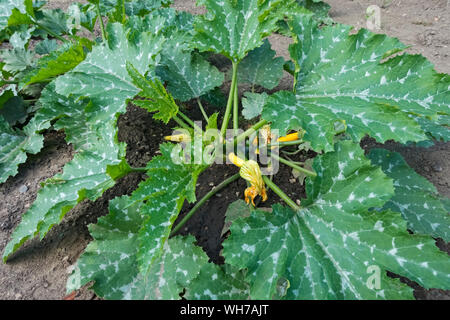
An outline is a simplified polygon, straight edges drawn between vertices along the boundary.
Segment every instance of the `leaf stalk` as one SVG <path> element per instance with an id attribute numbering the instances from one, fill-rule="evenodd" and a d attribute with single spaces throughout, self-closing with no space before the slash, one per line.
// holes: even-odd
<path id="1" fill-rule="evenodd" d="M 203 198 L 196 203 L 196 204 L 186 215 L 172 230 L 170 236 L 172 236 L 181 229 L 190 218 L 194 215 L 196 211 L 214 195 L 226 187 L 226 186 L 235 181 L 240 177 L 240 173 L 238 173 L 225 180 L 206 194 Z"/>
<path id="2" fill-rule="evenodd" d="M 284 200 L 286 204 L 290 206 L 293 210 L 297 211 L 301 209 L 301 207 L 300 207 L 285 194 L 279 187 L 266 176 L 263 176 L 263 179 L 267 186 L 274 192 L 283 200 Z"/>

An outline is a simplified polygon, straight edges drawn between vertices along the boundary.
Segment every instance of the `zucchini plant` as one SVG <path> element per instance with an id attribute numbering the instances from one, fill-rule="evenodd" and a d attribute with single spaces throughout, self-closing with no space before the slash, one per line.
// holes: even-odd
<path id="1" fill-rule="evenodd" d="M 93 239 L 79 259 L 67 283 L 68 294 L 89 283 L 98 296 L 108 299 L 318 299 L 413 299 L 412 288 L 387 275 L 387 270 L 410 279 L 427 288 L 450 289 L 450 259 L 436 247 L 433 237 L 449 242 L 449 201 L 439 196 L 434 186 L 411 169 L 398 153 L 373 148 L 367 155 L 358 143 L 367 135 L 382 143 L 391 139 L 403 144 L 449 140 L 450 75 L 438 74 L 424 57 L 402 53 L 406 46 L 396 39 L 362 30 L 351 34 L 351 28 L 325 19 L 329 7 L 321 1 L 269 0 L 197 0 L 207 11 L 196 16 L 170 8 L 170 1 L 91 0 L 86 4 L 72 4 L 67 12 L 45 9 L 42 1 L 20 0 L 0 0 L 0 24 L 3 46 L 0 117 L 0 183 L 17 173 L 18 165 L 26 161 L 26 156 L 41 151 L 45 129 L 63 130 L 76 153 L 63 172 L 44 182 L 33 205 L 26 211 L 3 252 L 4 263 L 30 238 L 43 237 L 80 201 L 97 199 L 119 179 L 134 171 L 144 172 L 147 177 L 132 194 L 110 200 L 109 213 L 88 227 Z M 213 264 L 192 237 L 175 234 L 209 198 L 239 178 L 248 181 L 244 199 L 229 204 L 225 225 L 230 234 L 223 243 L 224 265 Z M 157 120 L 177 130 L 160 145 L 160 153 L 141 169 L 127 164 L 125 144 L 118 141 L 118 116 L 124 113 L 129 102 L 146 110 Z M 288 166 L 305 176 L 306 198 L 296 202 L 271 180 L 278 166 Z M 239 167 L 239 173 L 226 179 L 200 199 L 196 198 L 197 177 L 214 163 Z M 207 96 L 217 96 L 218 88 L 231 77 L 227 102 L 223 112 L 208 114 L 202 103 Z M 291 37 L 290 62 L 276 56 L 266 37 L 278 31 Z M 283 149 L 294 146 L 317 154 L 311 163 L 296 163 L 284 157 Z M 228 78 L 207 60 L 210 53 L 225 56 L 232 64 Z M 205 119 L 190 119 L 181 103 L 193 100 Z M 283 69 L 293 74 L 292 89 L 273 92 L 283 75 Z M 174 224 L 185 202 L 196 203 L 178 224 Z M 93 31 L 97 20 L 102 38 L 79 36 Z M 280 198 L 280 203 L 264 209 L 264 201 L 270 197 Z M 239 92 L 239 83 L 248 83 L 248 92 Z M 28 108 L 11 107 L 11 102 Z M 243 122 L 251 125 L 241 130 Z"/>

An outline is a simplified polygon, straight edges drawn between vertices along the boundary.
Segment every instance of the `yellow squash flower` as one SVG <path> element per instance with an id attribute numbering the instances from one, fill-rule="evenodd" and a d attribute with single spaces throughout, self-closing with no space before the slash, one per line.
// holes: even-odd
<path id="1" fill-rule="evenodd" d="M 271 142 L 275 139 L 275 135 L 271 133 L 271 130 L 270 125 L 265 125 L 259 131 L 263 141 L 263 145 L 267 145 L 272 143 Z M 284 142 L 293 141 L 301 139 L 299 132 L 295 132 L 282 137 L 277 138 L 277 142 Z M 253 145 L 257 146 L 258 142 L 258 137 L 254 137 L 256 138 L 253 141 Z M 260 153 L 259 149 L 257 148 L 255 152 L 256 154 Z M 272 145 L 271 149 L 275 149 L 277 147 L 273 146 Z"/>
<path id="2" fill-rule="evenodd" d="M 250 182 L 251 186 L 247 188 L 244 193 L 246 203 L 249 204 L 251 198 L 252 205 L 255 206 L 254 199 L 257 195 L 261 196 L 263 201 L 267 201 L 267 196 L 264 182 L 262 178 L 262 174 L 258 163 L 252 160 L 244 160 L 238 157 L 233 153 L 231 153 L 227 156 L 232 163 L 241 168 L 240 171 L 240 176 L 244 179 Z"/>
<path id="3" fill-rule="evenodd" d="M 296 133 L 289 134 L 285 136 L 279 138 L 278 141 L 279 142 L 285 142 L 299 140 L 299 134 L 298 132 L 294 132 Z"/>
<path id="4" fill-rule="evenodd" d="M 165 140 L 175 142 L 189 142 L 191 141 L 191 137 L 189 135 L 185 134 L 176 134 L 178 135 L 164 136 Z"/>

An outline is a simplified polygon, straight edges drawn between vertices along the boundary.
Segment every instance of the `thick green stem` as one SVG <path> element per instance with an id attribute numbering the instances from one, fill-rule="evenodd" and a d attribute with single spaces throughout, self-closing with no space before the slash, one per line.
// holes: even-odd
<path id="1" fill-rule="evenodd" d="M 185 121 L 195 130 L 200 133 L 202 132 L 202 128 L 197 125 L 188 117 L 185 114 L 178 110 L 178 116 L 179 114 L 184 121 Z"/>
<path id="2" fill-rule="evenodd" d="M 195 213 L 200 207 L 214 195 L 231 183 L 235 181 L 240 177 L 239 173 L 238 173 L 225 180 L 220 184 L 205 195 L 202 199 L 197 202 L 195 206 L 191 209 L 181 221 L 172 229 L 171 236 L 173 235 L 182 228 L 185 224 Z"/>
<path id="3" fill-rule="evenodd" d="M 204 109 L 202 104 L 200 98 L 197 98 L 197 102 L 203 116 L 207 123 L 209 122 L 209 119 L 207 114 Z"/>
<path id="4" fill-rule="evenodd" d="M 296 140 L 294 141 L 278 142 L 271 144 L 270 144 L 266 147 L 271 148 L 273 146 L 277 147 L 281 147 L 288 146 L 296 145 L 300 144 L 304 142 L 303 140 Z"/>
<path id="5" fill-rule="evenodd" d="M 301 208 L 300 207 L 296 205 L 296 203 L 289 198 L 281 189 L 266 176 L 262 176 L 264 181 L 271 190 L 277 194 L 280 198 L 284 200 L 286 204 L 290 206 L 293 210 L 297 211 Z"/>
<path id="6" fill-rule="evenodd" d="M 239 107 L 239 102 L 238 93 L 239 95 L 238 88 L 238 82 L 237 78 L 236 78 L 234 90 L 234 95 L 233 93 L 234 98 L 233 107 L 233 124 L 234 136 L 236 136 L 238 135 L 239 123 L 238 125 Z"/>
<path id="7" fill-rule="evenodd" d="M 294 169 L 304 173 L 305 174 L 312 177 L 316 177 L 317 175 L 316 173 L 301 167 L 289 161 L 284 159 L 273 153 L 271 153 L 271 157 L 272 157 L 280 162 L 289 166 Z"/>
<path id="8" fill-rule="evenodd" d="M 95 6 L 96 6 L 96 10 L 97 16 L 99 20 L 102 37 L 103 42 L 106 43 L 107 39 L 107 35 L 106 33 L 104 24 L 100 10 L 99 2 L 97 2 Z"/>
<path id="9" fill-rule="evenodd" d="M 173 119 L 178 124 L 183 128 L 189 131 L 190 129 L 190 127 L 182 120 L 176 116 L 174 116 Z"/>
<path id="10" fill-rule="evenodd" d="M 229 95 L 225 113 L 221 129 L 221 135 L 224 139 L 226 135 L 226 132 L 231 115 L 231 111 L 233 103 L 234 97 L 235 84 L 237 80 L 237 63 L 233 62 L 233 68 L 232 83 L 231 83 Z"/>
<path id="11" fill-rule="evenodd" d="M 265 120 L 261 120 L 243 133 L 238 136 L 234 139 L 234 143 L 237 144 L 245 140 L 245 139 L 253 134 L 262 127 L 266 124 L 269 123 Z"/>
<path id="12" fill-rule="evenodd" d="M 49 29 L 45 26 L 36 21 L 33 20 L 33 23 L 37 26 L 42 29 L 55 38 L 56 38 L 62 41 L 62 42 L 69 43 L 70 41 L 55 33 Z"/>
<path id="13" fill-rule="evenodd" d="M 180 115 L 183 120 L 187 122 L 187 123 L 193 127 L 194 127 L 194 122 L 188 117 L 183 113 L 182 112 L 178 110 L 178 115 Z"/>

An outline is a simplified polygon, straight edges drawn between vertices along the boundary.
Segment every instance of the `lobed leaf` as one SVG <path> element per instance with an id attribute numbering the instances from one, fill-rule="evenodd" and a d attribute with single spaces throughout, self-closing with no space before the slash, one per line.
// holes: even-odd
<path id="1" fill-rule="evenodd" d="M 22 88 L 31 84 L 36 83 L 50 81 L 54 78 L 67 72 L 74 68 L 86 58 L 85 46 L 89 48 L 93 45 L 86 39 L 83 39 L 72 45 L 64 45 L 57 50 L 52 52 L 47 56 L 42 57 L 37 63 L 37 68 L 28 73 L 21 79 L 20 87 Z"/>
<path id="2" fill-rule="evenodd" d="M 422 141 L 428 139 L 421 127 L 411 114 L 421 117 L 434 117 L 438 114 L 448 114 L 450 76 L 437 74 L 430 63 L 423 57 L 405 54 L 382 61 L 406 47 L 396 39 L 362 30 L 353 35 L 349 35 L 350 27 L 339 25 L 320 28 L 310 15 L 296 15 L 290 25 L 295 35 L 294 43 L 290 48 L 291 55 L 299 70 L 296 76 L 296 92 L 279 92 L 270 97 L 263 111 L 262 118 L 272 122 L 272 127 L 280 130 L 282 134 L 289 130 L 301 127 L 306 130 L 304 139 L 310 142 L 315 151 L 329 151 L 333 150 L 334 123 L 339 120 L 345 121 L 348 133 L 354 141 L 358 141 L 367 134 L 382 142 L 391 139 L 404 143 L 411 141 Z"/>
<path id="3" fill-rule="evenodd" d="M 198 276 L 193 280 L 187 288 L 186 293 L 182 296 L 188 300 L 245 300 L 249 299 L 249 290 L 248 285 L 245 281 L 245 272 L 227 264 L 223 265 L 218 265 L 211 263 L 203 265 Z"/>
<path id="4" fill-rule="evenodd" d="M 161 65 L 158 70 L 161 78 L 168 84 L 167 88 L 174 98 L 181 101 L 187 101 L 194 98 L 198 98 L 222 84 L 224 80 L 224 75 L 217 68 L 213 66 L 199 54 L 186 49 L 182 42 L 180 42 L 178 38 L 174 38 L 164 49 L 162 53 Z"/>
<path id="5" fill-rule="evenodd" d="M 260 46 L 263 38 L 278 28 L 276 22 L 284 17 L 284 15 L 295 2 L 292 0 L 285 1 L 277 0 L 225 0 L 221 2 L 217 2 L 212 0 L 202 0 L 197 3 L 206 6 L 207 14 L 198 17 L 195 23 L 196 34 L 194 39 L 195 43 L 195 47 L 202 51 L 212 51 L 226 56 L 236 63 L 245 58 L 248 52 Z"/>
<path id="6" fill-rule="evenodd" d="M 262 45 L 248 53 L 247 57 L 240 62 L 237 75 L 238 75 L 238 83 L 249 83 L 253 85 L 259 85 L 267 89 L 273 89 L 278 85 L 283 75 L 283 67 L 285 62 L 282 57 L 275 57 L 276 52 L 271 49 L 270 43 L 266 38 Z"/>
<path id="7" fill-rule="evenodd" d="M 279 205 L 274 205 L 272 212 L 254 210 L 249 218 L 236 220 L 231 227 L 231 236 L 223 243 L 226 262 L 239 268 L 248 268 L 247 280 L 250 284 L 251 299 L 269 299 L 277 295 L 279 281 L 290 283 L 284 299 L 398 299 L 413 298 L 411 289 L 386 275 L 386 269 L 409 278 L 428 288 L 432 287 L 448 289 L 450 285 L 448 272 L 450 265 L 448 255 L 438 250 L 430 237 L 408 234 L 405 222 L 399 214 L 390 211 L 378 212 L 368 210 L 373 207 L 381 207 L 394 193 L 392 181 L 386 177 L 380 169 L 371 165 L 369 160 L 364 157 L 363 150 L 349 141 L 337 143 L 335 151 L 316 157 L 314 168 L 318 175 L 314 180 L 308 178 L 306 183 L 307 197 L 302 203 L 302 208 L 297 212 Z"/>
<path id="8" fill-rule="evenodd" d="M 163 85 L 159 80 L 160 79 L 149 80 L 139 73 L 134 66 L 127 62 L 127 70 L 129 75 L 132 79 L 133 84 L 137 87 L 141 89 L 139 96 L 146 98 L 145 100 L 133 100 L 134 104 L 143 108 L 150 112 L 156 112 L 153 116 L 154 119 L 160 120 L 167 124 L 171 118 L 173 118 L 178 112 L 178 108 L 172 96 L 168 93 Z"/>
<path id="9" fill-rule="evenodd" d="M 189 164 L 177 164 L 174 158 L 177 148 L 170 144 L 163 144 L 161 147 L 162 156 L 154 157 L 151 162 L 147 165 L 147 174 L 149 178 L 140 184 L 139 188 L 134 192 L 131 198 L 132 201 L 146 201 L 146 205 L 142 207 L 142 215 L 146 217 L 139 232 L 140 245 L 138 255 L 139 269 L 144 272 L 150 269 L 154 261 L 160 254 L 170 234 L 173 225 L 186 198 L 190 202 L 196 201 L 195 192 L 195 187 L 198 176 L 207 166 L 203 165 Z"/>
<path id="10" fill-rule="evenodd" d="M 116 24 L 109 24 L 109 44 L 95 47 L 85 60 L 70 72 L 58 78 L 42 95 L 40 102 L 42 106 L 33 120 L 29 125 L 31 132 L 37 132 L 50 126 L 50 121 L 61 118 L 54 127 L 66 130 L 68 142 L 73 143 L 77 153 L 72 161 L 64 167 L 64 172 L 47 181 L 32 206 L 24 215 L 21 223 L 14 232 L 11 240 L 6 247 L 3 256 L 4 261 L 27 240 L 39 234 L 42 239 L 52 226 L 60 221 L 71 208 L 84 199 L 96 200 L 103 192 L 115 184 L 115 180 L 128 173 L 130 169 L 125 161 L 125 145 L 117 141 L 117 128 L 116 123 L 118 114 L 125 111 L 127 100 L 135 96 L 139 91 L 132 83 L 125 66 L 125 60 L 131 61 L 141 72 L 145 73 L 156 64 L 156 57 L 159 52 L 162 40 L 155 35 L 143 34 L 132 42 L 128 40 L 123 26 Z M 83 100 L 82 97 L 89 97 L 89 103 Z"/>
<path id="11" fill-rule="evenodd" d="M 383 209 L 388 209 L 402 213 L 403 218 L 407 221 L 409 229 L 416 233 L 425 234 L 441 238 L 446 242 L 450 242 L 450 216 L 434 185 L 410 168 L 399 153 L 393 152 L 383 149 L 372 149 L 369 155 L 369 157 L 374 165 L 379 165 L 387 176 L 393 179 L 395 190 L 395 195 L 384 205 Z"/>
<path id="12" fill-rule="evenodd" d="M 255 118 L 261 115 L 264 106 L 269 96 L 264 92 L 260 94 L 256 93 L 249 92 L 245 92 L 242 101 L 242 114 L 246 120 L 250 120 Z"/>
<path id="13" fill-rule="evenodd" d="M 25 5 L 24 0 L 4 0 L 0 2 L 0 31 L 4 29 L 8 26 L 8 20 L 12 14 L 13 13 L 13 9 L 15 9 L 24 14 L 26 13 Z"/>
<path id="14" fill-rule="evenodd" d="M 9 176 L 13 176 L 17 174 L 18 170 L 18 165 L 24 163 L 26 160 L 26 153 L 30 153 L 35 154 L 40 151 L 43 145 L 43 137 L 37 135 L 32 131 L 26 128 L 23 131 L 14 129 L 10 125 L 1 115 L 0 118 L 0 183 L 5 182 Z"/>
<path id="15" fill-rule="evenodd" d="M 175 237 L 166 242 L 163 251 L 148 272 L 139 272 L 137 255 L 139 246 L 139 231 L 145 218 L 141 215 L 140 210 L 143 202 L 134 202 L 127 196 L 110 200 L 110 213 L 106 216 L 99 219 L 97 224 L 88 226 L 94 239 L 88 246 L 78 261 L 74 271 L 67 281 L 67 292 L 78 289 L 89 282 L 94 281 L 92 288 L 97 295 L 109 299 L 141 300 L 146 299 L 180 299 L 179 295 L 182 291 L 198 274 L 202 266 L 207 263 L 208 258 L 202 249 L 193 245 L 195 239 L 191 236 L 185 237 Z"/>

